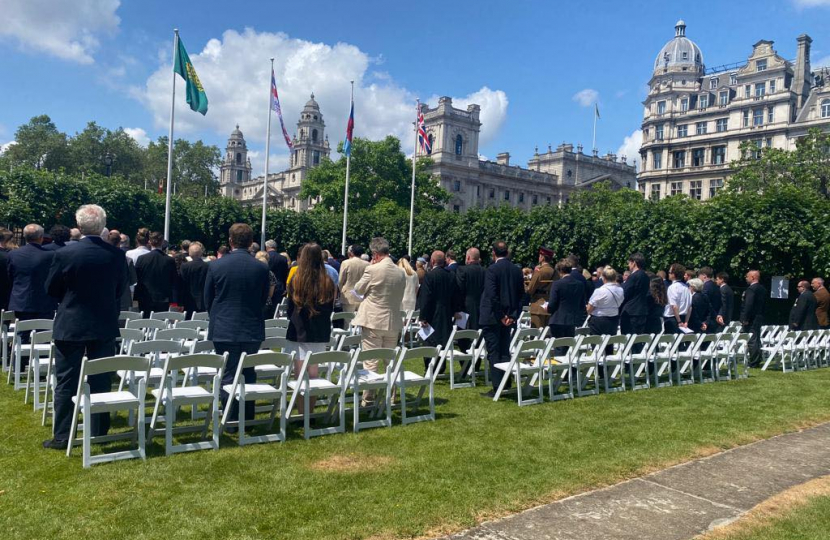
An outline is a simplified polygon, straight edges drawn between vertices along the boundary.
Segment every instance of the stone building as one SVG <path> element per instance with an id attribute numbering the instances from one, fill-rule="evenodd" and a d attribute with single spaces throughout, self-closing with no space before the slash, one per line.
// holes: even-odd
<path id="1" fill-rule="evenodd" d="M 464 110 L 453 107 L 451 97 L 442 97 L 434 109 L 422 104 L 425 127 L 432 149 L 430 156 L 434 162 L 431 171 L 438 181 L 452 196 L 448 208 L 457 212 L 472 208 L 507 204 L 526 209 L 539 204 L 559 204 L 568 200 L 572 191 L 588 188 L 597 182 L 609 180 L 614 188 L 626 187 L 635 188 L 635 167 L 611 154 L 601 157 L 582 153 L 581 145 L 575 153 L 573 145 L 562 144 L 554 151 L 549 147 L 547 153 L 539 154 L 538 149 L 526 168 L 510 164 L 510 153 L 499 153 L 495 162 L 480 159 L 478 149 L 481 124 L 479 105 L 471 104 Z"/>
<path id="2" fill-rule="evenodd" d="M 268 174 L 268 196 L 267 203 L 270 208 L 284 208 L 303 211 L 313 206 L 313 201 L 299 198 L 300 187 L 309 170 L 330 154 L 329 142 L 325 132 L 325 122 L 313 94 L 301 113 L 293 140 L 293 148 L 290 154 L 289 168 L 283 171 Z M 220 167 L 220 195 L 235 198 L 244 204 L 261 207 L 263 198 L 263 174 L 252 179 L 250 161 L 247 156 L 247 146 L 242 133 L 237 125 L 228 142 L 225 157 Z"/>
<path id="3" fill-rule="evenodd" d="M 643 138 L 638 186 L 644 196 L 655 199 L 681 194 L 697 199 L 709 199 L 722 187 L 730 171 L 729 162 L 740 158 L 740 144 L 749 140 L 759 149 L 770 147 L 793 150 L 797 140 L 813 127 L 830 129 L 830 72 L 827 67 L 813 71 L 810 67 L 811 37 L 804 35 L 797 37 L 797 55 L 794 61 L 785 60 L 775 51 L 772 41 L 761 40 L 756 43 L 746 62 L 706 69 L 701 49 L 686 36 L 686 24 L 681 20 L 675 25 L 675 37 L 661 49 L 654 63 L 648 96 L 644 102 Z"/>

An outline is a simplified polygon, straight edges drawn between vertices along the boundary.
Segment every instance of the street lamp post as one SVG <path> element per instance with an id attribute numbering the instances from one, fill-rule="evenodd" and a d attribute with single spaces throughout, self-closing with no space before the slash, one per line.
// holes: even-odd
<path id="1" fill-rule="evenodd" d="M 109 152 L 107 152 L 104 157 L 104 163 L 106 167 L 106 176 L 109 177 L 111 176 L 112 166 L 114 160 L 114 156 Z"/>

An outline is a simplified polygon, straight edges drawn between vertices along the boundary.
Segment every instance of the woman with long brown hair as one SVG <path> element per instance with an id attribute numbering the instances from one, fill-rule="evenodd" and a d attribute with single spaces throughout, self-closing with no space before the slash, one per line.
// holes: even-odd
<path id="1" fill-rule="evenodd" d="M 336 286 L 328 275 L 324 265 L 323 255 L 320 246 L 314 243 L 309 243 L 302 247 L 298 256 L 297 269 L 287 287 L 287 313 L 289 321 L 286 337 L 296 355 L 294 370 L 298 377 L 304 358 L 310 353 L 323 352 L 329 343 L 332 329 L 331 316 L 333 311 L 336 294 Z M 317 366 L 309 366 L 308 377 L 317 377 L 318 373 Z M 298 401 L 298 411 L 302 413 L 302 401 Z M 310 404 L 313 410 L 315 400 L 313 397 Z"/>

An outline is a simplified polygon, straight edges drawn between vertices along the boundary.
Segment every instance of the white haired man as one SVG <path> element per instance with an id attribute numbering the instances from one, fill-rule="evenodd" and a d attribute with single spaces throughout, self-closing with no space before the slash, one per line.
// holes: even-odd
<path id="1" fill-rule="evenodd" d="M 125 273 L 127 269 L 124 252 L 100 237 L 106 226 L 106 212 L 98 205 L 83 205 L 75 212 L 78 228 L 84 236 L 81 240 L 55 252 L 46 283 L 49 295 L 59 302 L 53 329 L 53 337 L 56 349 L 55 371 L 56 381 L 54 396 L 54 438 L 43 443 L 44 448 L 63 450 L 67 448 L 73 409 L 72 397 L 78 389 L 82 358 L 95 359 L 114 355 L 116 348 L 116 339 L 119 335 L 118 320 L 120 301 L 126 282 Z M 111 418 L 108 413 L 100 413 L 92 416 L 91 435 L 96 436 L 107 434 Z M 87 381 L 93 393 L 110 391 L 111 385 L 110 373 L 89 376 Z"/>

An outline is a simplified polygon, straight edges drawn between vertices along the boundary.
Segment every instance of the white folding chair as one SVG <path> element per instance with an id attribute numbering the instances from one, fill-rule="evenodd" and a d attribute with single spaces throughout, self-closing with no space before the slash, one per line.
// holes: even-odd
<path id="1" fill-rule="evenodd" d="M 339 384 L 335 383 L 324 377 L 310 377 L 309 372 L 309 366 L 333 365 L 348 366 L 352 359 L 350 353 L 342 351 L 327 351 L 318 353 L 309 353 L 303 361 L 296 380 L 289 381 L 288 386 L 293 392 L 288 410 L 293 411 L 296 400 L 300 397 L 304 402 L 303 413 L 304 437 L 307 441 L 311 437 L 345 432 L 345 402 L 346 378 L 342 376 Z M 314 397 L 329 397 L 329 410 L 323 417 L 329 422 L 333 414 L 333 409 L 337 407 L 339 414 L 339 425 L 316 429 L 311 429 L 310 420 L 313 413 L 310 400 Z"/>
<path id="2" fill-rule="evenodd" d="M 142 317 L 141 313 L 130 311 L 120 311 L 118 318 L 119 321 L 126 321 L 140 319 Z"/>
<path id="3" fill-rule="evenodd" d="M 678 386 L 682 385 L 693 384 L 695 383 L 693 364 L 698 341 L 706 334 L 688 333 L 690 334 L 680 334 L 678 338 L 674 343 L 672 348 L 671 355 L 673 360 L 675 381 Z"/>
<path id="4" fill-rule="evenodd" d="M 418 309 L 409 311 L 401 332 L 401 347 L 412 346 L 415 342 L 415 337 L 420 329 L 421 328 L 419 318 L 420 312 Z"/>
<path id="5" fill-rule="evenodd" d="M 694 375 L 697 379 L 697 382 L 701 384 L 705 382 L 714 382 L 718 380 L 717 354 L 717 344 L 721 336 L 718 334 L 704 334 L 695 345 L 695 349 L 693 353 L 694 360 L 693 363 Z"/>
<path id="6" fill-rule="evenodd" d="M 294 360 L 294 353 L 268 352 L 250 354 L 242 353 L 232 384 L 223 387 L 229 396 L 222 418 L 220 431 L 224 431 L 230 426 L 238 426 L 238 444 L 241 446 L 249 444 L 286 441 L 286 422 L 290 409 L 286 409 L 289 373 Z M 244 379 L 243 370 L 257 365 L 272 365 L 281 367 L 283 373 L 277 386 L 261 383 L 247 384 Z M 245 419 L 245 404 L 249 401 L 267 401 L 271 403 L 269 419 Z M 279 415 L 279 432 L 255 436 L 246 436 L 246 426 L 267 424 L 267 430 L 271 431 L 278 413 Z M 238 421 L 228 420 L 233 401 L 238 402 Z"/>
<path id="7" fill-rule="evenodd" d="M 2 371 L 7 373 L 10 369 L 10 365 L 8 353 L 15 325 L 16 319 L 14 311 L 0 310 L 0 345 L 2 348 Z"/>
<path id="8" fill-rule="evenodd" d="M 30 348 L 29 359 L 29 365 L 27 371 L 27 378 L 25 386 L 25 394 L 24 403 L 27 405 L 30 391 L 33 393 L 33 407 L 35 411 L 39 410 L 44 405 L 41 401 L 41 392 L 49 386 L 49 375 L 55 356 L 54 344 L 52 342 L 52 330 L 45 330 L 47 331 L 32 332 L 30 339 L 30 343 L 26 346 Z M 44 352 L 41 346 L 45 344 L 49 345 L 48 349 Z M 43 379 L 44 375 L 46 378 L 45 383 Z"/>
<path id="9" fill-rule="evenodd" d="M 183 321 L 186 319 L 186 315 L 184 312 L 172 311 L 165 311 L 161 312 L 150 312 L 150 319 L 155 320 L 161 320 L 167 323 L 168 327 L 172 327 L 175 322 L 179 321 Z"/>
<path id="10" fill-rule="evenodd" d="M 198 329 L 186 328 L 170 328 L 157 331 L 154 340 L 165 340 L 178 341 L 188 345 L 193 342 L 201 340 L 202 336 Z"/>
<path id="11" fill-rule="evenodd" d="M 204 320 L 188 320 L 184 321 L 176 321 L 174 328 L 177 329 L 190 329 L 197 330 L 199 334 L 199 339 L 206 339 L 209 325 L 209 322 Z"/>
<path id="12" fill-rule="evenodd" d="M 162 320 L 143 319 L 127 320 L 125 326 L 128 329 L 137 329 L 144 332 L 146 341 L 154 339 L 155 334 L 158 330 L 162 330 L 168 328 L 168 326 L 166 322 Z"/>
<path id="13" fill-rule="evenodd" d="M 394 382 L 393 377 L 401 357 L 401 348 L 389 349 L 378 348 L 369 350 L 354 350 L 355 361 L 350 364 L 350 370 L 346 375 L 347 387 L 352 392 L 353 406 L 353 430 L 356 434 L 360 429 L 379 427 L 390 427 L 392 422 L 392 403 Z M 383 373 L 374 372 L 363 368 L 363 362 L 372 360 L 385 362 L 385 368 Z M 362 395 L 366 391 L 375 392 L 375 398 L 374 403 L 366 407 L 361 407 Z M 369 413 L 371 420 L 360 420 L 360 412 Z"/>
<path id="14" fill-rule="evenodd" d="M 191 318 L 191 320 L 199 320 L 208 321 L 209 319 L 209 314 L 206 312 L 193 312 Z"/>
<path id="15" fill-rule="evenodd" d="M 520 328 L 517 326 L 512 333 L 509 349 L 511 355 L 520 342 L 528 340 L 545 340 L 548 336 L 549 327 L 539 328 Z"/>
<path id="16" fill-rule="evenodd" d="M 623 360 L 625 368 L 628 372 L 628 387 L 633 391 L 650 388 L 651 384 L 649 374 L 649 355 L 654 336 L 650 334 L 642 334 L 638 335 L 632 335 L 623 352 Z"/>
<path id="17" fill-rule="evenodd" d="M 572 357 L 572 367 L 575 377 L 575 388 L 577 397 L 599 394 L 600 387 L 599 376 L 599 361 L 603 353 L 606 341 L 609 336 L 601 335 L 589 335 L 577 337 L 578 341 L 577 353 Z M 593 381 L 593 388 L 589 389 L 587 387 Z"/>
<path id="18" fill-rule="evenodd" d="M 726 380 L 731 380 L 736 377 L 733 368 L 733 358 L 736 342 L 739 336 L 739 332 L 730 330 L 730 332 L 724 332 L 719 335 L 719 339 L 716 343 L 713 359 L 714 363 L 714 375 L 717 381 Z"/>
<path id="19" fill-rule="evenodd" d="M 288 328 L 289 324 L 289 320 L 284 318 L 274 318 L 270 319 L 265 319 L 264 324 L 265 328 Z"/>
<path id="20" fill-rule="evenodd" d="M 653 339 L 648 355 L 653 386 L 657 388 L 673 385 L 672 364 L 673 357 L 672 353 L 675 342 L 680 339 L 680 335 L 672 334 L 660 334 Z"/>
<path id="21" fill-rule="evenodd" d="M 426 346 L 409 349 L 405 349 L 401 352 L 400 359 L 393 374 L 393 392 L 398 390 L 400 397 L 400 406 L 403 425 L 428 420 L 435 421 L 434 387 L 437 370 L 437 366 L 441 351 L 441 347 L 434 347 Z M 404 362 L 412 360 L 425 360 L 429 359 L 423 375 L 407 370 Z M 413 415 L 419 408 L 423 395 L 428 390 L 429 410 L 428 414 Z M 407 411 L 407 399 L 406 392 L 408 388 L 418 388 L 418 393 L 412 406 L 411 413 Z"/>
<path id="22" fill-rule="evenodd" d="M 146 337 L 143 331 L 139 329 L 119 328 L 119 336 L 116 341 L 120 355 L 126 355 L 128 349 L 131 343 L 134 342 L 143 341 Z"/>
<path id="23" fill-rule="evenodd" d="M 550 401 L 556 401 L 574 398 L 574 387 L 571 367 L 574 358 L 578 353 L 579 337 L 562 337 L 549 339 L 549 351 L 544 370 L 544 376 L 548 382 Z"/>
<path id="24" fill-rule="evenodd" d="M 23 369 L 23 357 L 31 359 L 30 355 L 34 350 L 37 354 L 48 355 L 51 345 L 47 343 L 42 343 L 33 349 L 27 344 L 23 344 L 21 337 L 22 335 L 30 336 L 32 332 L 47 331 L 51 331 L 53 327 L 53 320 L 49 319 L 31 319 L 33 320 L 16 321 L 12 337 L 12 365 L 8 375 L 7 382 L 13 382 L 15 391 L 22 389 L 26 386 L 22 381 Z"/>
<path id="25" fill-rule="evenodd" d="M 332 329 L 332 334 L 336 336 L 347 336 L 353 334 L 354 330 L 352 326 L 352 322 L 356 315 L 354 312 L 340 312 L 336 313 L 332 313 L 331 320 L 332 324 L 342 320 L 344 328 L 342 329 L 334 327 Z"/>
<path id="26" fill-rule="evenodd" d="M 475 366 L 480 357 L 481 330 L 461 330 L 454 326 L 452 332 L 444 349 L 437 367 L 439 374 L 445 364 L 449 373 L 450 389 L 475 386 Z M 465 376 L 469 378 L 469 382 L 456 382 L 456 376 L 463 379 Z M 460 372 L 456 375 L 455 366 L 456 360 L 459 364 Z M 465 341 L 469 343 L 468 347 L 463 351 L 461 347 Z"/>
<path id="27" fill-rule="evenodd" d="M 624 392 L 626 389 L 626 385 L 624 369 L 624 351 L 632 336 L 626 335 L 612 335 L 607 337 L 604 347 L 600 348 L 599 363 L 602 371 L 603 385 L 605 393 Z M 608 347 L 612 348 L 610 354 L 606 353 Z"/>
<path id="28" fill-rule="evenodd" d="M 544 402 L 544 372 L 550 350 L 551 340 L 537 339 L 518 341 L 512 353 L 509 361 L 495 364 L 493 368 L 502 370 L 504 374 L 492 400 L 498 401 L 511 377 L 513 377 L 517 394 L 517 402 L 519 406 L 538 404 Z M 536 398 L 526 398 L 525 394 L 530 395 L 532 385 L 537 385 Z M 527 358 L 532 356 L 532 361 L 528 363 L 523 362 L 523 358 Z"/>
<path id="29" fill-rule="evenodd" d="M 71 456 L 72 447 L 82 443 L 83 467 L 88 468 L 93 464 L 131 458 L 146 459 L 145 448 L 145 377 L 138 378 L 136 386 L 130 385 L 128 390 L 111 391 L 92 394 L 85 378 L 95 375 L 123 371 L 138 373 L 146 373 L 149 368 L 149 360 L 143 357 L 125 356 L 115 356 L 91 360 L 83 358 L 77 393 L 72 399 L 74 407 L 67 451 L 67 457 Z M 96 436 L 91 435 L 91 420 L 93 414 L 118 412 L 125 409 L 137 415 L 138 420 L 134 423 L 135 429 L 130 432 Z M 131 439 L 137 442 L 137 449 L 91 456 L 91 443 L 108 442 L 122 439 Z M 79 413 L 83 415 L 82 432 L 82 439 L 76 440 Z"/>
<path id="30" fill-rule="evenodd" d="M 265 330 L 265 334 L 266 338 L 285 338 L 287 334 L 287 329 L 280 327 L 267 327 L 263 330 Z"/>
<path id="31" fill-rule="evenodd" d="M 228 355 L 202 353 L 193 355 L 169 356 L 165 359 L 161 384 L 150 392 L 156 400 L 150 424 L 148 437 L 151 441 L 161 430 L 157 428 L 160 421 L 164 422 L 165 446 L 165 454 L 169 456 L 175 453 L 208 449 L 219 450 L 219 409 L 222 374 Z M 198 385 L 179 387 L 175 386 L 176 375 L 180 371 L 196 369 L 200 367 L 214 368 L 216 372 L 208 388 Z M 194 413 L 200 405 L 208 406 L 209 414 L 205 414 L 205 421 L 203 425 L 175 427 L 176 413 L 180 407 L 191 406 Z M 202 441 L 173 445 L 173 434 L 200 432 L 202 433 Z M 207 432 L 212 421 L 212 439 L 208 440 Z M 159 414 L 164 407 L 164 415 Z"/>
<path id="32" fill-rule="evenodd" d="M 122 370 L 117 373 L 121 381 L 119 385 L 119 391 L 124 389 L 125 384 L 129 384 L 134 377 L 147 377 L 146 386 L 151 387 L 155 387 L 160 383 L 163 373 L 163 364 L 167 357 L 173 355 L 181 355 L 187 351 L 183 343 L 179 341 L 163 340 L 147 340 L 149 341 L 132 342 L 128 349 L 129 356 L 142 356 L 148 358 L 151 363 L 150 369 L 143 372 L 134 373 L 126 370 Z"/>

